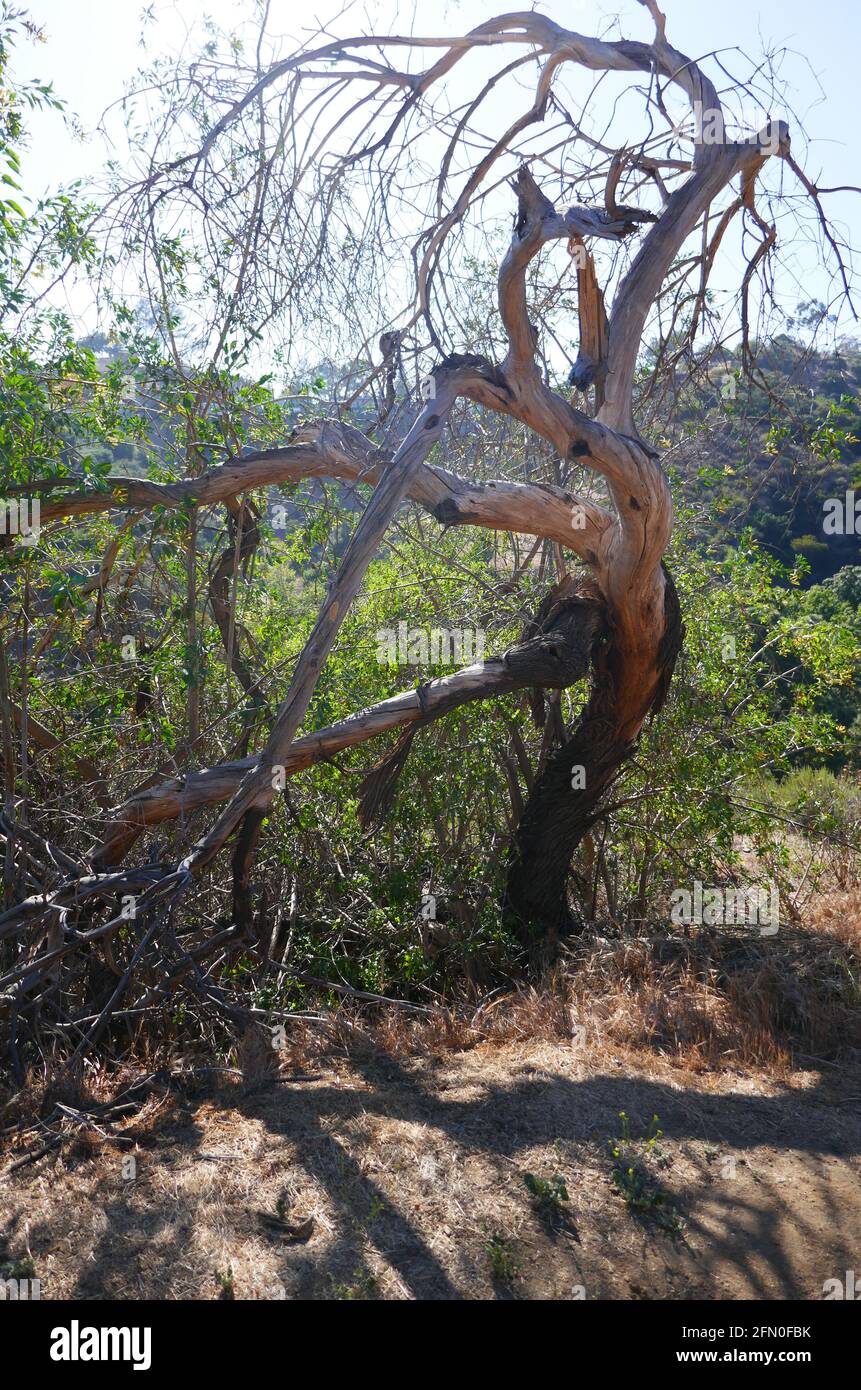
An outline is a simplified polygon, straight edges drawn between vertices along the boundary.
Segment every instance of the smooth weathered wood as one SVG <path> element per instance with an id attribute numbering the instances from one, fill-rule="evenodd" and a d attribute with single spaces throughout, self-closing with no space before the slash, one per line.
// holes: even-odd
<path id="1" fill-rule="evenodd" d="M 548 622 L 549 630 L 485 661 L 391 697 L 332 725 L 294 740 L 280 764 L 286 777 L 392 730 L 406 727 L 426 718 L 437 718 L 465 703 L 492 698 L 531 686 L 564 688 L 587 675 L 592 648 L 603 624 L 603 608 L 593 600 L 571 597 Z M 262 768 L 272 781 L 273 769 L 259 756 L 251 756 L 164 781 L 135 795 L 115 811 L 93 863 L 101 869 L 118 863 L 145 828 L 169 820 L 179 820 L 207 806 L 220 804 L 234 795 L 249 773 Z"/>
<path id="2" fill-rule="evenodd" d="M 200 476 L 171 484 L 154 484 L 134 478 L 110 477 L 106 492 L 72 492 L 42 503 L 41 524 L 67 517 L 83 517 L 119 509 L 150 510 L 157 506 L 175 510 L 192 503 L 202 507 L 230 501 L 248 492 L 317 477 L 376 486 L 391 459 L 358 430 L 341 422 L 324 420 L 303 428 L 293 443 L 278 448 L 246 454 Z M 447 524 L 463 524 L 544 537 L 564 544 L 585 559 L 587 550 L 598 551 L 613 522 L 611 512 L 576 493 L 548 485 L 527 484 L 501 480 L 487 483 L 466 479 L 440 467 L 422 464 L 409 481 L 406 495 Z M 577 507 L 583 524 L 572 529 L 572 512 Z"/>
<path id="3" fill-rule="evenodd" d="M 211 860 L 249 812 L 257 831 L 274 796 L 271 769 L 282 765 L 307 710 L 320 673 L 368 567 L 413 477 L 441 436 L 442 429 L 459 392 L 462 372 L 442 369 L 435 376 L 435 393 L 419 416 L 382 476 L 353 534 L 315 624 L 298 659 L 286 697 L 280 707 L 258 767 L 248 773 L 245 780 L 215 824 L 178 867 L 187 874 L 199 873 Z M 234 863 L 235 902 L 246 888 L 256 831 L 241 840 Z M 241 916 L 247 913 L 243 902 Z"/>

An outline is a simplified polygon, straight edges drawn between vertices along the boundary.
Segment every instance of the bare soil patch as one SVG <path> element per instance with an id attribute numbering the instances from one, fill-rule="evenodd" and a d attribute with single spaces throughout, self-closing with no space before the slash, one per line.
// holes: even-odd
<path id="1" fill-rule="evenodd" d="M 468 1051 L 399 1058 L 373 1048 L 252 1084 L 223 1079 L 157 1095 L 121 1131 L 135 1143 L 122 1151 L 92 1133 L 23 1169 L 0 1182 L 0 1262 L 31 1258 L 45 1298 L 124 1299 L 302 1298 L 467 1299 L 819 1299 L 824 1281 L 861 1267 L 861 1069 L 825 1065 L 779 1077 L 753 1069 L 697 1069 L 611 1047 L 536 1040 L 481 1045 Z M 647 1181 L 643 1203 L 630 1203 L 614 1180 L 611 1144 L 623 1134 L 625 1113 L 631 1140 L 622 1151 Z M 526 1187 L 525 1173 L 551 1183 L 560 1177 L 569 1198 L 541 1207 Z M 652 1147 L 640 1142 L 656 1114 L 663 1134 Z M 135 1159 L 136 1177 L 124 1177 L 123 1161 Z"/>

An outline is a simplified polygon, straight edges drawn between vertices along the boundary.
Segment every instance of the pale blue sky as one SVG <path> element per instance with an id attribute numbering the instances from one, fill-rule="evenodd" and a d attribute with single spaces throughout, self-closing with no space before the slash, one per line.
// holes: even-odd
<path id="1" fill-rule="evenodd" d="M 793 120 L 794 152 L 811 177 L 824 186 L 861 183 L 861 142 L 858 137 L 858 54 L 861 49 L 861 3 L 856 0 L 732 0 L 663 0 L 669 40 L 695 59 L 716 49 L 730 50 L 736 45 L 757 56 L 767 44 L 784 44 L 802 54 L 783 68 L 794 89 L 794 105 L 809 137 L 805 145 Z M 16 60 L 17 75 L 47 77 L 81 120 L 84 130 L 92 132 L 103 109 L 120 95 L 145 58 L 140 43 L 142 5 L 139 0 L 27 0 L 34 18 L 45 27 L 48 42 L 43 46 L 20 46 Z M 32 140 L 25 167 L 26 188 L 32 195 L 65 180 L 98 173 L 106 157 L 107 145 L 98 134 L 78 141 L 53 118 L 39 115 L 31 121 Z M 423 0 L 416 8 L 389 0 L 378 0 L 371 10 L 383 18 L 382 28 L 429 33 L 466 31 L 475 24 L 515 6 L 490 0 Z M 233 31 L 252 10 L 248 0 L 154 0 L 155 21 L 147 25 L 148 59 L 159 51 L 176 51 L 188 28 L 206 14 Z M 550 0 L 537 7 L 567 26 L 588 33 L 604 32 L 611 17 L 618 14 L 625 37 L 650 39 L 653 31 L 649 13 L 635 0 L 605 3 L 582 0 Z M 288 34 L 301 32 L 307 15 L 322 20 L 339 9 L 339 0 L 316 0 L 312 10 L 289 0 L 272 0 L 270 32 Z M 829 195 L 826 208 L 849 241 L 861 221 L 861 194 Z M 368 26 L 362 4 L 335 25 L 336 32 L 363 32 Z M 826 294 L 826 282 L 813 272 L 809 293 Z M 731 70 L 738 56 L 725 50 L 724 60 Z"/>
<path id="2" fill-rule="evenodd" d="M 755 55 L 766 42 L 783 43 L 803 54 L 828 96 L 824 103 L 816 81 L 800 61 L 791 66 L 798 90 L 798 106 L 812 137 L 811 165 L 821 163 L 827 172 L 826 183 L 861 182 L 861 147 L 858 140 L 858 53 L 861 48 L 861 4 L 851 0 L 741 0 L 663 0 L 669 36 L 674 45 L 693 56 L 738 45 Z M 141 3 L 137 0 L 30 0 L 31 13 L 46 29 L 48 44 L 20 51 L 17 67 L 51 79 L 88 129 L 140 65 Z M 248 8 L 243 0 L 155 0 L 156 23 L 146 27 L 150 51 L 175 48 L 189 25 L 209 14 L 230 29 Z M 634 0 L 616 4 L 579 0 L 553 0 L 537 7 L 583 33 L 599 32 L 599 19 L 620 15 L 626 37 L 651 37 L 652 25 L 646 10 Z M 57 138 L 34 149 L 30 163 L 35 181 L 47 182 L 99 167 L 102 157 L 101 145 L 82 146 Z M 416 27 L 420 32 L 465 30 L 509 6 L 487 0 L 422 0 Z M 303 8 L 291 0 L 273 0 L 270 27 L 275 32 L 294 33 L 301 28 Z M 380 7 L 387 15 L 399 10 L 406 30 L 414 7 L 389 3 Z M 355 7 L 351 23 L 359 32 L 363 27 L 361 8 Z M 323 19 L 328 8 L 319 0 L 311 12 Z"/>

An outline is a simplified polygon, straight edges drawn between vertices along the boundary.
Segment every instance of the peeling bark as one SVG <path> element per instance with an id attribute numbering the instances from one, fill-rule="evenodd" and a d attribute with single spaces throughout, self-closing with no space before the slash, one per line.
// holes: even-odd
<path id="1" fill-rule="evenodd" d="M 503 695 L 531 686 L 559 689 L 586 677 L 593 650 L 605 627 L 604 606 L 589 595 L 579 595 L 569 580 L 543 624 L 542 633 L 508 649 L 505 653 L 423 685 L 420 690 L 408 690 L 322 730 L 295 740 L 282 763 L 286 777 L 394 729 L 408 727 L 437 718 L 466 703 Z M 221 803 L 235 794 L 248 774 L 262 768 L 261 756 L 252 756 L 214 766 L 143 790 L 116 810 L 92 863 L 102 869 L 119 863 L 145 828 L 165 821 L 181 819 L 204 807 Z"/>
<path id="2" fill-rule="evenodd" d="M 551 953 L 560 935 L 575 928 L 567 903 L 566 888 L 573 852 L 589 831 L 600 811 L 601 801 L 633 749 L 636 736 L 647 716 L 658 712 L 664 700 L 684 635 L 675 586 L 665 570 L 663 629 L 651 672 L 646 677 L 636 654 L 627 653 L 616 634 L 597 656 L 589 700 L 570 739 L 552 755 L 529 796 L 518 830 L 507 879 L 506 905 L 520 938 L 526 947 Z"/>

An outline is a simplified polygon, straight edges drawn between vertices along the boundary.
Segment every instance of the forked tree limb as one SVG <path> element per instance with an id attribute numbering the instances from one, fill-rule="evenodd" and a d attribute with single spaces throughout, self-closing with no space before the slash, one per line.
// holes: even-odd
<path id="1" fill-rule="evenodd" d="M 193 504 L 201 507 L 228 501 L 257 489 L 297 483 L 310 478 L 328 478 L 351 483 L 376 486 L 392 458 L 354 427 L 339 421 L 322 420 L 302 427 L 291 444 L 263 451 L 249 452 L 199 477 L 170 484 L 156 484 L 133 478 L 108 477 L 105 491 L 71 492 L 42 504 L 41 524 L 67 517 L 82 517 L 127 508 L 150 511 L 159 506 L 171 511 Z M 585 560 L 588 551 L 598 553 L 614 519 L 609 511 L 587 498 L 550 485 L 498 481 L 481 483 L 425 463 L 411 476 L 406 495 L 446 524 L 464 524 L 543 537 L 563 543 Z M 605 432 L 588 420 L 583 449 L 598 448 Z M 571 523 L 576 508 L 577 526 Z"/>
<path id="2" fill-rule="evenodd" d="M 234 913 L 240 925 L 246 926 L 250 919 L 249 875 L 253 851 L 261 825 L 274 794 L 270 769 L 284 762 L 309 705 L 317 680 L 350 606 L 359 591 L 366 572 L 413 477 L 441 436 L 442 429 L 463 384 L 464 368 L 442 368 L 434 375 L 435 391 L 387 467 L 355 529 L 316 622 L 297 661 L 288 692 L 280 707 L 258 767 L 251 771 L 216 822 L 179 865 L 180 872 L 188 876 L 201 872 L 214 858 L 236 828 L 240 830 L 233 861 Z M 466 370 L 474 378 L 475 368 Z"/>

